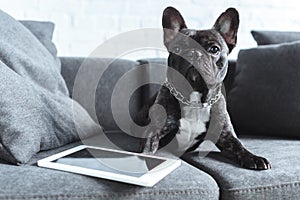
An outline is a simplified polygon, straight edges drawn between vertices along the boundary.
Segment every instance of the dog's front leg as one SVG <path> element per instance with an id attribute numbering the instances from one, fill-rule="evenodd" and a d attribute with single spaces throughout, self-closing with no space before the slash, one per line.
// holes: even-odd
<path id="1" fill-rule="evenodd" d="M 214 112 L 218 113 L 224 119 L 218 119 L 224 122 L 220 125 L 222 129 L 216 144 L 216 145 L 226 157 L 232 159 L 236 162 L 241 166 L 245 168 L 259 170 L 271 169 L 271 166 L 267 159 L 253 154 L 245 148 L 236 136 L 228 113 L 226 107 L 226 103 L 224 97 L 222 97 L 219 102 L 214 106 L 216 106 Z"/>
<path id="2" fill-rule="evenodd" d="M 150 153 L 154 154 L 160 146 L 163 146 L 167 144 L 171 141 L 178 131 L 179 127 L 179 120 L 181 115 L 180 106 L 177 100 L 172 96 L 167 88 L 162 87 L 157 96 L 156 100 L 154 104 L 160 105 L 164 109 L 166 116 L 164 116 L 159 112 L 152 111 L 154 114 L 149 114 L 152 122 L 153 121 L 154 126 L 148 128 L 144 134 L 146 137 L 146 141 L 142 145 L 142 149 L 143 153 Z"/>
<path id="3" fill-rule="evenodd" d="M 147 137 L 145 143 L 141 145 L 142 152 L 146 154 L 153 154 L 158 150 L 159 146 L 159 135 L 160 129 L 154 128 L 151 130 L 147 129 L 146 131 Z"/>
<path id="4" fill-rule="evenodd" d="M 245 148 L 237 138 L 233 135 L 231 131 L 227 131 L 226 128 L 225 128 L 216 144 L 217 146 L 225 156 L 232 159 L 236 162 L 241 166 L 245 168 L 259 170 L 271 169 L 271 166 L 267 159 L 253 154 Z"/>
<path id="5" fill-rule="evenodd" d="M 178 120 L 174 120 L 174 117 L 172 116 L 167 116 L 166 122 L 163 127 L 164 128 L 159 128 L 155 127 L 147 129 L 146 131 L 147 137 L 145 142 L 143 146 L 142 144 L 143 153 L 149 154 L 149 153 L 153 154 L 157 151 L 159 147 L 166 145 L 175 135 L 178 131 L 179 127 Z"/>

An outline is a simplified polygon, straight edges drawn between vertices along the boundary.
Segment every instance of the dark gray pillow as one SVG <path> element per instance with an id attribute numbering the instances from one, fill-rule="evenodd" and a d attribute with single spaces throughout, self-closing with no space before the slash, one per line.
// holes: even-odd
<path id="1" fill-rule="evenodd" d="M 49 52 L 37 39 L 32 33 L 21 24 L 0 10 L 0 97 L 0 158 L 13 163 L 25 163 L 36 153 L 41 150 L 45 150 L 57 147 L 80 139 L 78 133 L 82 136 L 88 136 L 100 131 L 100 127 L 94 123 L 85 110 L 75 102 L 70 99 L 66 85 L 63 78 L 60 73 L 60 68 L 53 57 Z"/>
<path id="2" fill-rule="evenodd" d="M 300 32 L 292 32 L 274 31 L 260 31 L 254 30 L 250 32 L 257 43 L 257 45 L 261 45 L 278 44 L 283 43 L 292 42 L 300 40 Z"/>
<path id="3" fill-rule="evenodd" d="M 300 42 L 293 43 L 286 43 L 279 45 L 269 45 L 251 49 L 241 50 L 238 56 L 234 82 L 231 90 L 228 95 L 228 109 L 232 119 L 233 124 L 239 134 L 256 134 L 274 136 L 281 136 L 300 137 L 300 122 L 299 124 L 300 115 Z"/>

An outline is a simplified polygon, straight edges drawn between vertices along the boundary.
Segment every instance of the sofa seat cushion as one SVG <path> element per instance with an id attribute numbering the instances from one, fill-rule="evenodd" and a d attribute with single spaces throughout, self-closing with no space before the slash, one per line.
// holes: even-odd
<path id="1" fill-rule="evenodd" d="M 55 170 L 37 167 L 34 161 L 31 165 L 16 166 L 3 163 L 0 166 L 1 175 L 0 178 L 0 199 L 73 199 L 98 199 L 157 199 L 161 199 L 165 200 L 170 199 L 205 199 L 219 199 L 219 189 L 213 178 L 207 174 L 188 164 L 183 161 L 182 165 L 153 187 L 142 187 L 96 178 Z M 82 143 L 73 143 L 57 149 L 41 152 L 32 160 L 36 160 L 72 147 Z"/>
<path id="2" fill-rule="evenodd" d="M 256 171 L 243 169 L 224 158 L 217 152 L 210 153 L 206 158 L 199 158 L 196 152 L 189 153 L 184 156 L 184 160 L 185 160 L 214 177 L 221 189 L 221 199 L 239 200 L 252 199 L 300 199 L 300 161 L 299 157 L 300 147 L 300 140 L 284 140 L 286 139 L 256 137 L 248 138 L 244 136 L 242 139 L 243 144 L 252 152 L 268 159 L 272 165 L 272 169 L 264 171 Z"/>

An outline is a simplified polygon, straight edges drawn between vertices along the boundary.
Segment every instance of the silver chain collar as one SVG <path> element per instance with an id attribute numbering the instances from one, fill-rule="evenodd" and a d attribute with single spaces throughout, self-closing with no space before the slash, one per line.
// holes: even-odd
<path id="1" fill-rule="evenodd" d="M 217 94 L 213 97 L 207 102 L 206 103 L 191 101 L 184 97 L 181 92 L 176 89 L 173 85 L 173 84 L 167 81 L 165 81 L 163 85 L 164 86 L 165 86 L 176 99 L 185 105 L 189 106 L 192 108 L 206 108 L 213 105 L 214 104 L 219 100 L 222 94 L 221 91 L 221 89 L 217 88 L 218 90 Z"/>

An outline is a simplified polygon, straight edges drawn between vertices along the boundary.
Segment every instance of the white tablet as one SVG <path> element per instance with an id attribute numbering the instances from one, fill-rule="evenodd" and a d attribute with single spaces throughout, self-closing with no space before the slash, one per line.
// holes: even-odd
<path id="1" fill-rule="evenodd" d="M 103 148 L 81 145 L 51 156 L 38 161 L 38 166 L 54 169 L 76 173 L 96 177 L 133 184 L 138 185 L 151 187 L 181 165 L 181 161 L 179 160 L 171 159 L 160 157 L 122 151 Z"/>

